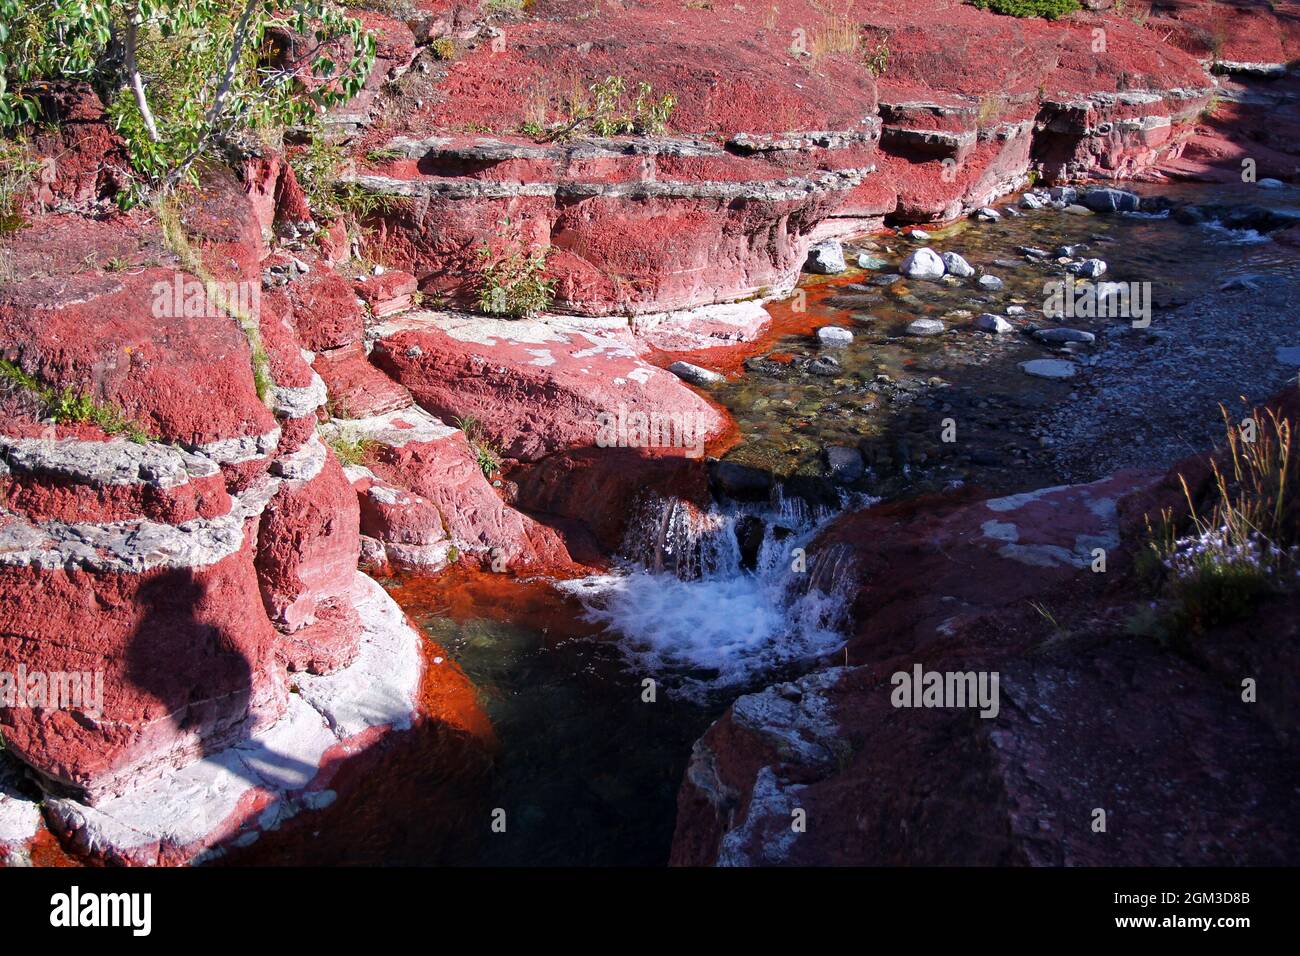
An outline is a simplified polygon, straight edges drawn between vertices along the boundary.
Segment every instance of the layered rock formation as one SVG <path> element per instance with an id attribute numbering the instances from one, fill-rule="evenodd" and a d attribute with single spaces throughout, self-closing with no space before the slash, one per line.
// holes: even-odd
<path id="1" fill-rule="evenodd" d="M 4 239 L 0 301 L 0 586 L 0 671 L 102 675 L 103 702 L 91 707 L 0 707 L 0 859 L 21 863 L 42 824 L 82 858 L 133 865 L 215 859 L 330 801 L 334 766 L 415 717 L 421 669 L 417 635 L 357 562 L 377 573 L 474 561 L 498 571 L 559 569 L 613 551 L 645 491 L 706 503 L 701 452 L 728 437 L 727 416 L 664 368 L 661 354 L 755 340 L 768 320 L 761 304 L 791 291 L 811 243 L 892 223 L 950 220 L 1017 187 L 1033 172 L 1048 180 L 1222 175 L 1240 161 L 1224 136 L 1243 127 L 1262 174 L 1291 175 L 1292 150 L 1259 116 L 1293 109 L 1287 3 L 1238 21 L 1217 3 L 1153 12 L 1147 27 L 1109 12 L 1054 23 L 1014 21 L 947 0 L 912 8 L 868 0 L 836 10 L 800 1 L 762 12 L 645 0 L 607 12 L 573 0 L 540 0 L 521 15 L 493 15 L 436 0 L 361 15 L 378 38 L 378 66 L 360 96 L 324 119 L 350 151 L 349 188 L 376 203 L 352 236 L 342 220 L 319 221 L 285 156 L 268 149 L 204 170 L 201 185 L 158 211 L 119 212 L 108 201 L 126 180 L 126 150 L 89 88 L 49 83 L 37 91 L 49 123 L 31 134 L 40 169 L 25 202 L 31 221 Z M 1107 697 L 1117 668 L 1167 687 L 1208 678 L 1133 645 L 1104 662 L 1029 658 L 1030 628 L 986 639 L 1012 603 L 1078 584 L 1078 561 L 1115 541 L 1117 487 L 1054 490 L 1025 501 L 945 506 L 899 530 L 879 511 L 853 520 L 841 545 L 879 537 L 888 562 L 926 569 L 924 591 L 866 589 L 876 622 L 849 646 L 856 665 L 746 698 L 701 742 L 684 793 L 676 861 L 919 860 L 918 840 L 963 839 L 974 824 L 915 794 L 964 774 L 990 797 L 971 862 L 1271 861 L 1261 842 L 1243 836 L 1206 849 L 1205 833 L 1240 831 L 1239 803 L 1219 799 L 1183 825 L 1148 819 L 1163 835 L 1110 851 L 1070 839 L 1051 851 L 1032 833 L 1076 826 L 1075 804 L 1119 787 L 1090 745 L 1081 700 Z M 953 719 L 902 725 L 877 699 L 886 661 L 978 647 L 980 662 L 1006 660 L 1017 722 L 1006 735 L 959 733 Z M 777 823 L 796 800 L 829 808 L 901 761 L 956 735 L 970 743 L 951 771 L 921 764 L 844 843 L 788 842 Z M 558 313 L 512 322 L 469 314 L 485 248 L 545 255 Z M 1217 721 L 1208 758 L 1160 737 L 1138 756 L 1183 775 L 1277 756 L 1248 745 L 1225 695 L 1166 702 L 1181 722 Z M 591 108 L 589 86 L 614 75 L 676 98 L 666 129 L 651 135 L 603 135 L 577 118 Z M 652 449 L 619 437 L 634 416 L 669 427 Z M 1031 788 L 1050 788 L 1051 821 L 1031 820 L 1017 799 Z M 1090 773 L 1067 785 L 1059 755 L 1077 752 Z M 1261 782 L 1239 798 L 1269 808 L 1285 798 Z M 285 63 L 298 56 L 295 37 L 277 32 L 271 47 Z M 842 749 L 857 738 L 889 739 L 891 750 Z M 962 574 L 936 558 L 966 548 Z M 1233 105 L 1203 117 L 1218 89 Z M 1111 733 L 1147 733 L 1121 721 Z"/>

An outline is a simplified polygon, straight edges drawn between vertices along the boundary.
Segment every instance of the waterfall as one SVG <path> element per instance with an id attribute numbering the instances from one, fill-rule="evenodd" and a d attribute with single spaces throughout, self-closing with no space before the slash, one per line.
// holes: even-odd
<path id="1" fill-rule="evenodd" d="M 812 548 L 818 534 L 836 513 L 833 509 L 811 509 L 803 499 L 778 496 L 762 505 L 725 501 L 703 509 L 687 502 L 648 494 L 643 497 L 627 529 L 618 572 L 556 584 L 581 599 L 591 620 L 601 622 L 616 639 L 630 665 L 684 696 L 702 698 L 716 690 L 746 686 L 774 672 L 830 653 L 842 646 L 854 576 L 851 558 L 845 547 Z"/>

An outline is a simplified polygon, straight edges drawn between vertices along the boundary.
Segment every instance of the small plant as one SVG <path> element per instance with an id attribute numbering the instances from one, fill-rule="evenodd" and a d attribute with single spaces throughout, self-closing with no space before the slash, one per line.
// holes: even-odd
<path id="1" fill-rule="evenodd" d="M 866 65 L 868 72 L 874 77 L 879 77 L 884 74 L 888 66 L 890 51 L 887 42 L 882 40 L 873 51 L 867 54 Z"/>
<path id="2" fill-rule="evenodd" d="M 75 391 L 69 387 L 57 388 L 43 384 L 9 360 L 0 360 L 0 383 L 7 391 L 24 393 L 38 405 L 40 413 L 53 420 L 54 424 L 91 424 L 110 435 L 121 435 L 134 442 L 142 444 L 152 440 L 152 436 L 140 425 L 114 406 L 96 400 L 88 394 Z"/>
<path id="3" fill-rule="evenodd" d="M 1300 562 L 1300 537 L 1294 515 L 1296 496 L 1300 493 L 1294 459 L 1292 423 L 1271 410 L 1253 413 L 1239 426 L 1233 424 L 1224 408 L 1227 444 L 1223 460 L 1211 460 L 1210 504 L 1200 502 L 1180 475 L 1189 514 L 1181 524 L 1167 508 L 1153 524 L 1148 517 L 1146 549 L 1150 552 L 1140 563 L 1141 570 L 1159 575 L 1172 602 L 1172 627 L 1175 633 L 1196 633 L 1247 614 L 1263 594 L 1296 587 Z"/>
<path id="4" fill-rule="evenodd" d="M 329 430 L 324 436 L 325 442 L 334 453 L 339 462 L 345 466 L 362 466 L 370 461 L 379 444 L 376 440 L 360 435 L 352 427 L 340 426 Z"/>
<path id="5" fill-rule="evenodd" d="M 842 53 L 856 53 L 860 44 L 860 27 L 847 17 L 834 17 L 828 19 L 814 31 L 810 41 L 810 51 L 814 64 L 828 55 Z"/>
<path id="6" fill-rule="evenodd" d="M 970 3 L 980 9 L 990 10 L 996 13 L 1022 18 L 1041 17 L 1050 20 L 1055 20 L 1080 10 L 1079 0 L 970 0 Z"/>
<path id="7" fill-rule="evenodd" d="M 524 10 L 526 0 L 485 0 L 482 9 L 489 14 L 515 13 Z"/>
<path id="8" fill-rule="evenodd" d="M 678 99 L 671 93 L 656 98 L 652 85 L 645 82 L 638 82 L 631 106 L 626 102 L 627 82 L 622 76 L 608 76 L 603 80 L 592 84 L 587 88 L 588 98 L 577 84 L 568 96 L 569 122 L 550 129 L 547 139 L 566 140 L 585 128 L 597 136 L 605 137 L 630 134 L 645 135 L 661 135 L 667 131 L 670 118 Z M 539 124 L 538 111 L 532 108 L 528 123 Z"/>
<path id="9" fill-rule="evenodd" d="M 453 424 L 462 430 L 484 476 L 489 479 L 501 469 L 501 451 L 500 446 L 487 437 L 479 420 L 470 416 L 453 418 Z"/>
<path id="10" fill-rule="evenodd" d="M 16 231 L 24 226 L 26 221 L 22 213 L 22 199 L 29 189 L 41 165 L 33 159 L 24 141 L 0 141 L 0 235 Z"/>
<path id="11" fill-rule="evenodd" d="M 477 301 L 479 310 L 487 315 L 499 315 L 514 319 L 527 318 L 548 310 L 554 299 L 555 280 L 545 276 L 548 252 L 542 251 L 529 255 L 517 249 L 498 256 L 486 245 L 479 249 L 478 255 L 482 263 L 478 277 Z"/>
<path id="12" fill-rule="evenodd" d="M 366 158 L 369 162 L 376 163 L 382 163 L 397 160 L 403 158 L 404 154 L 399 150 L 390 148 L 378 148 L 366 152 Z"/>
<path id="13" fill-rule="evenodd" d="M 456 53 L 456 45 L 454 39 L 448 37 L 444 37 L 433 40 L 429 45 L 429 49 L 432 56 L 439 61 L 449 61 L 453 59 Z"/>

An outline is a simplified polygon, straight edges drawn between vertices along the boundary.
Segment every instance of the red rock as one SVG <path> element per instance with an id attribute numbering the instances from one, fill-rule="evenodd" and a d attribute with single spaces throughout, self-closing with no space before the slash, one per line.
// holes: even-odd
<path id="1" fill-rule="evenodd" d="M 420 405 L 447 420 L 473 417 L 509 457 L 532 461 L 562 449 L 595 446 L 601 438 L 601 424 L 639 413 L 681 426 L 665 429 L 665 438 L 680 439 L 678 451 L 701 455 L 705 441 L 720 434 L 726 426 L 722 415 L 670 373 L 641 361 L 627 332 L 558 319 L 514 321 L 448 314 L 431 314 L 393 322 L 381 329 L 371 359 L 409 389 Z"/>
<path id="2" fill-rule="evenodd" d="M 125 236 L 111 224 L 66 217 L 46 217 L 16 235 L 9 246 L 14 267 L 26 280 L 0 288 L 0 348 L 17 357 L 26 371 L 46 382 L 79 390 L 112 404 L 162 439 L 193 447 L 233 439 L 257 440 L 275 431 L 274 418 L 257 396 L 252 379 L 250 345 L 236 321 L 209 302 L 196 278 L 171 268 L 143 265 L 123 271 L 66 273 L 50 265 L 47 248 L 59 246 L 68 257 L 97 255 L 102 264 L 121 254 L 124 238 L 137 242 L 137 257 L 155 253 L 157 237 L 127 230 Z M 165 307 L 155 316 L 154 303 L 170 303 L 178 279 L 186 298 L 203 316 L 172 315 L 178 309 Z"/>
<path id="3" fill-rule="evenodd" d="M 409 392 L 370 362 L 360 344 L 317 354 L 312 365 L 327 385 L 333 414 L 342 418 L 365 418 L 407 407 L 412 403 Z"/>
<path id="4" fill-rule="evenodd" d="M 417 281 L 413 275 L 395 270 L 389 270 L 378 276 L 367 276 L 354 282 L 353 288 L 359 298 L 364 300 L 376 318 L 382 318 L 410 308 L 412 294 L 417 290 Z"/>
<path id="5" fill-rule="evenodd" d="M 1160 476 L 1129 472 L 1101 482 L 982 501 L 957 496 L 872 508 L 842 518 L 808 549 L 812 557 L 850 550 L 859 587 L 854 605 L 857 624 L 842 659 L 857 666 L 832 668 L 743 697 L 696 744 L 680 795 L 671 862 L 680 865 L 1164 865 L 1281 863 L 1300 852 L 1300 835 L 1288 824 L 1295 753 L 1275 731 L 1293 725 L 1295 715 L 1241 706 L 1240 674 L 1268 670 L 1285 684 L 1300 678 L 1296 656 L 1269 639 L 1244 650 L 1240 635 L 1222 637 L 1190 657 L 1126 633 L 1133 600 L 1121 532 L 1161 483 Z M 896 707 L 897 676 L 929 671 L 998 675 L 997 708 Z M 1089 558 L 1097 547 L 1107 550 L 1106 574 L 1092 573 Z M 806 814 L 806 832 L 790 828 L 795 809 Z M 1097 807 L 1106 812 L 1106 832 L 1093 830 Z"/>
<path id="6" fill-rule="evenodd" d="M 367 556 L 378 565 L 415 570 L 435 570 L 447 565 L 452 545 L 441 512 L 434 504 L 420 495 L 397 487 L 374 476 L 367 468 L 350 469 L 350 476 L 359 497 L 362 535 L 374 542 L 372 554 Z M 363 555 L 367 545 L 363 541 Z"/>
<path id="7" fill-rule="evenodd" d="M 85 794 L 90 800 L 134 786 L 232 742 L 277 719 L 285 704 L 285 683 L 275 660 L 275 632 L 261 612 L 249 538 L 241 543 L 242 525 L 239 521 L 187 558 L 160 552 L 136 558 L 90 557 L 91 570 L 38 567 L 33 552 L 10 549 L 0 571 L 0 601 L 6 608 L 6 637 L 0 641 L 0 670 L 53 673 L 102 673 L 102 714 L 77 715 L 71 710 L 38 711 L 6 707 L 0 720 L 8 749 L 47 780 Z M 123 561 L 145 562 L 143 571 Z"/>
<path id="8" fill-rule="evenodd" d="M 310 445 L 303 451 L 321 459 L 317 474 L 284 482 L 263 513 L 258 533 L 257 567 L 259 583 L 268 615 L 283 630 L 290 633 L 314 622 L 318 607 L 347 601 L 351 589 L 359 551 L 357 501 L 353 491 L 334 456 L 318 445 L 313 453 Z"/>
<path id="9" fill-rule="evenodd" d="M 681 793 L 671 863 L 678 865 L 1216 865 L 1281 864 L 1300 851 L 1295 830 L 1287 824 L 1294 799 L 1284 783 L 1296 761 L 1265 726 L 1242 708 L 1237 694 L 1169 652 L 1143 640 L 1089 641 L 998 664 L 1000 708 L 995 719 L 982 719 L 974 709 L 913 709 L 892 707 L 890 671 L 911 672 L 913 661 L 900 659 L 874 667 L 837 668 L 742 698 L 696 745 Z M 987 668 L 990 662 L 951 655 L 925 658 L 925 669 L 943 672 Z M 792 833 L 792 812 L 798 807 L 806 814 L 807 832 Z M 1094 832 L 1095 808 L 1106 811 L 1106 832 Z M 1179 801 L 1168 801 L 1169 787 L 1177 788 Z"/>
<path id="10" fill-rule="evenodd" d="M 366 419 L 332 423 L 353 437 L 376 443 L 366 464 L 375 475 L 395 487 L 413 492 L 436 507 L 454 544 L 461 553 L 474 553 L 497 564 L 497 571 L 512 567 L 566 567 L 572 562 L 559 536 L 551 529 L 508 507 L 483 475 L 463 433 L 440 422 L 415 406 Z"/>
<path id="11" fill-rule="evenodd" d="M 361 341 L 364 325 L 362 312 L 349 282 L 331 270 L 323 267 L 318 263 L 309 273 L 290 282 L 283 290 L 291 307 L 289 316 L 302 347 L 315 352 L 356 344 Z"/>
<path id="12" fill-rule="evenodd" d="M 125 144 L 106 117 L 102 102 L 89 86 L 67 83 L 40 84 L 35 91 L 43 115 L 50 123 L 36 128 L 31 139 L 31 150 L 43 160 L 34 194 L 35 201 L 41 205 L 67 204 L 79 207 L 88 207 L 115 194 L 129 178 L 129 163 Z"/>

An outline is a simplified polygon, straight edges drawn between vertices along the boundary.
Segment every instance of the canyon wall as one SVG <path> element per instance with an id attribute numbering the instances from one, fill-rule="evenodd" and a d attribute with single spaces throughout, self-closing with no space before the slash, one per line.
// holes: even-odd
<path id="1" fill-rule="evenodd" d="M 908 8 L 868 1 L 835 12 L 801 1 L 761 11 L 646 1 L 599 12 L 575 0 L 537 0 L 525 14 L 491 18 L 455 3 L 413 2 L 403 15 L 363 12 L 379 40 L 379 64 L 364 92 L 325 120 L 346 141 L 348 187 L 371 199 L 356 233 L 314 212 L 284 155 L 266 148 L 205 169 L 200 185 L 164 209 L 117 210 L 127 153 L 92 91 L 69 83 L 40 87 L 45 122 L 30 138 L 40 162 L 24 226 L 3 238 L 0 351 L 8 364 L 0 400 L 0 670 L 103 674 L 103 704 L 95 715 L 17 706 L 0 709 L 7 763 L 0 781 L 0 848 L 15 858 L 40 820 L 82 856 L 119 863 L 182 863 L 256 837 L 284 817 L 326 802 L 326 760 L 413 720 L 422 668 L 418 638 L 380 588 L 356 568 L 438 570 L 457 559 L 505 570 L 568 568 L 583 554 L 608 552 L 643 481 L 701 501 L 700 470 L 600 445 L 591 419 L 611 406 L 693 420 L 701 443 L 726 439 L 726 415 L 649 359 L 657 348 L 706 347 L 754 338 L 767 320 L 760 304 L 791 291 L 812 242 L 896 223 L 951 220 L 1038 176 L 1048 180 L 1222 174 L 1228 133 L 1200 122 L 1218 87 L 1233 89 L 1233 117 L 1259 139 L 1261 175 L 1294 159 L 1258 117 L 1293 107 L 1284 66 L 1295 55 L 1284 4 L 1251 12 L 1249 31 L 1217 3 L 1184 10 L 1168 33 L 1104 11 L 1056 23 L 1012 20 L 944 0 Z M 512 323 L 415 304 L 465 305 L 485 246 L 547 253 L 560 318 Z M 647 136 L 537 135 L 533 124 L 565 124 L 565 101 L 613 75 L 677 98 L 665 133 Z M 719 777 L 713 794 L 684 796 L 681 862 L 713 861 L 722 820 L 714 796 L 744 781 Z M 483 466 L 484 441 L 532 468 L 518 485 Z"/>

